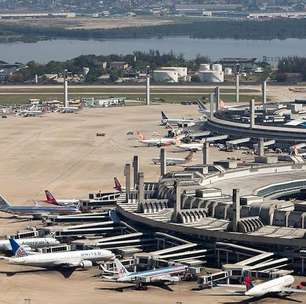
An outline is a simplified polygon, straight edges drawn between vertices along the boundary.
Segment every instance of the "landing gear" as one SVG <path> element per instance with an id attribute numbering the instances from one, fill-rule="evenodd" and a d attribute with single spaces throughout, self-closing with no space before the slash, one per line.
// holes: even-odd
<path id="1" fill-rule="evenodd" d="M 137 282 L 136 285 L 136 290 L 147 290 L 147 286 L 142 283 L 144 282 Z"/>

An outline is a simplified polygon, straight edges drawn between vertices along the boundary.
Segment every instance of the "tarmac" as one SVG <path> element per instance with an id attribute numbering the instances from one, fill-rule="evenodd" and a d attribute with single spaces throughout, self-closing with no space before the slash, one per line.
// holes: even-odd
<path id="1" fill-rule="evenodd" d="M 148 107 L 143 106 L 96 109 L 85 109 L 76 114 L 49 113 L 41 117 L 25 118 L 12 116 L 0 120 L 0 149 L 1 153 L 0 172 L 0 192 L 13 204 L 32 204 L 34 200 L 44 199 L 43 190 L 48 189 L 58 198 L 85 198 L 89 192 L 112 190 L 114 176 L 118 176 L 123 185 L 123 165 L 137 153 L 140 158 L 141 168 L 145 173 L 145 180 L 157 180 L 159 175 L 159 167 L 152 164 L 152 158 L 159 156 L 159 149 L 144 147 L 138 143 L 133 135 L 126 135 L 130 131 L 141 131 L 149 137 L 155 132 L 166 132 L 159 125 L 161 109 L 173 117 L 199 117 L 195 106 L 169 105 L 156 105 Z M 103 282 L 97 276 L 100 271 L 96 268 L 84 271 L 76 271 L 69 279 L 65 279 L 59 272 L 39 271 L 35 268 L 9 265 L 0 260 L 0 303 L 62 303 L 66 304 L 79 303 L 163 303 L 175 304 L 182 303 L 239 303 L 241 297 L 225 297 L 212 295 L 215 291 L 193 291 L 197 286 L 196 282 L 185 282 L 172 286 L 174 293 L 152 286 L 146 291 L 131 291 L 119 292 L 112 289 L 125 285 Z M 22 221 L 0 214 L 0 230 L 2 236 L 28 226 L 37 225 L 38 222 Z M 234 156 L 212 148 L 212 160 Z M 174 147 L 167 147 L 170 156 L 183 157 L 186 153 L 174 153 Z M 291 297 L 306 302 L 306 296 L 296 295 Z M 275 303 L 275 299 L 260 300 L 260 303 Z M 197 152 L 194 163 L 199 162 L 203 156 Z M 97 132 L 105 132 L 105 136 L 96 136 Z M 288 303 L 288 300 L 277 300 L 281 303 Z"/>

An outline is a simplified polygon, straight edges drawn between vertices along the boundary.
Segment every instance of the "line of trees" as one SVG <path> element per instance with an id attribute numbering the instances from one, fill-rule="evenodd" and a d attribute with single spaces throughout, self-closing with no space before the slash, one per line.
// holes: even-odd
<path id="1" fill-rule="evenodd" d="M 169 24 L 154 26 L 135 27 L 104 29 L 67 29 L 59 27 L 39 27 L 19 25 L 4 24 L 0 25 L 0 38 L 8 34 L 23 37 L 23 39 L 69 38 L 80 39 L 103 39 L 126 38 L 141 38 L 171 36 L 189 36 L 195 38 L 223 38 L 246 39 L 265 39 L 263 40 L 294 38 L 306 38 L 306 19 L 275 19 L 277 20 L 257 21 L 250 20 L 212 21 L 199 21 Z"/>
<path id="2" fill-rule="evenodd" d="M 287 73 L 297 73 L 301 74 L 304 81 L 306 80 L 306 57 L 290 56 L 288 57 L 284 57 L 279 60 L 278 65 L 278 70 L 276 74 L 276 80 L 280 82 L 288 81 L 287 80 Z"/>
<path id="3" fill-rule="evenodd" d="M 84 67 L 88 67 L 89 71 L 85 80 L 89 82 L 93 82 L 97 80 L 99 76 L 106 73 L 110 74 L 111 80 L 116 80 L 116 78 L 123 76 L 124 71 L 115 70 L 110 68 L 109 63 L 114 61 L 122 61 L 128 63 L 131 72 L 141 71 L 145 72 L 148 65 L 152 71 L 153 70 L 162 66 L 184 66 L 193 70 L 197 69 L 200 63 L 207 63 L 210 61 L 208 57 L 198 55 L 194 60 L 188 60 L 181 54 L 177 55 L 172 52 L 162 54 L 157 50 L 152 50 L 148 52 L 142 52 L 138 51 L 127 55 L 115 55 L 115 54 L 106 56 L 102 55 L 99 56 L 95 55 L 82 55 L 73 59 L 61 62 L 57 61 L 51 61 L 46 64 L 40 64 L 34 61 L 31 61 L 26 64 L 26 68 L 22 69 L 16 73 L 14 79 L 18 79 L 18 82 L 30 80 L 34 78 L 35 74 L 40 75 L 47 74 L 62 73 L 65 69 L 74 74 L 81 74 Z M 105 68 L 105 63 L 108 63 L 107 67 Z"/>

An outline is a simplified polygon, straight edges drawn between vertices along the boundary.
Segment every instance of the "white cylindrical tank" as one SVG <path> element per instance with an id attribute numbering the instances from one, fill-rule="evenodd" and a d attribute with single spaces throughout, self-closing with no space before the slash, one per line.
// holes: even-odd
<path id="1" fill-rule="evenodd" d="M 212 70 L 215 71 L 222 71 L 222 65 L 220 64 L 213 64 L 212 66 Z"/>
<path id="2" fill-rule="evenodd" d="M 153 80 L 156 82 L 170 82 L 174 83 L 178 82 L 179 78 L 179 75 L 177 71 L 169 70 L 154 70 L 153 73 Z"/>
<path id="3" fill-rule="evenodd" d="M 228 67 L 224 69 L 224 74 L 228 76 L 232 75 L 233 73 L 232 68 Z"/>
<path id="4" fill-rule="evenodd" d="M 209 71 L 210 69 L 210 64 L 200 64 L 199 69 L 201 71 Z"/>
<path id="5" fill-rule="evenodd" d="M 224 75 L 223 71 L 216 71 L 210 70 L 212 71 L 199 71 L 198 73 L 199 77 L 202 82 L 219 83 L 225 82 L 224 81 Z"/>
<path id="6" fill-rule="evenodd" d="M 181 77 L 186 77 L 188 72 L 187 67 L 160 67 L 160 70 L 164 70 L 177 72 L 180 78 Z"/>
<path id="7" fill-rule="evenodd" d="M 89 73 L 90 69 L 91 68 L 85 67 L 83 67 L 83 75 L 85 76 Z"/>

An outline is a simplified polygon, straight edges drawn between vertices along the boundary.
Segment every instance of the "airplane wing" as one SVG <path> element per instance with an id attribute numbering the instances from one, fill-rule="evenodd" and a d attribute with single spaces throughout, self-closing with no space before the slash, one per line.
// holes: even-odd
<path id="1" fill-rule="evenodd" d="M 80 259 L 75 259 L 67 258 L 67 260 L 62 259 L 58 261 L 54 261 L 52 264 L 52 266 L 64 267 L 68 268 L 77 267 L 81 264 L 82 260 Z"/>
<path id="2" fill-rule="evenodd" d="M 302 289 L 294 288 L 282 288 L 283 293 L 284 292 L 293 293 L 306 293 L 306 290 Z"/>
<path id="3" fill-rule="evenodd" d="M 218 284 L 212 288 L 214 289 L 218 289 L 223 288 L 225 289 L 226 290 L 214 293 L 209 293 L 209 295 L 216 296 L 245 296 L 245 287 L 244 285 L 232 284 Z M 232 288 L 230 289 L 226 289 L 225 288 Z M 235 290 L 232 290 L 233 289 Z"/>
<path id="4" fill-rule="evenodd" d="M 173 281 L 175 277 L 171 277 L 170 275 L 162 275 L 164 276 L 160 276 L 153 279 L 156 280 L 166 282 L 171 282 Z"/>
<path id="5" fill-rule="evenodd" d="M 154 276 L 148 277 L 139 276 L 138 279 L 142 281 L 157 282 L 177 282 L 179 281 L 179 277 L 175 276 L 167 275 L 162 275 L 158 276 Z"/>
<path id="6" fill-rule="evenodd" d="M 235 289 L 234 288 L 238 289 L 245 290 L 245 285 L 233 284 L 217 284 L 216 287 L 220 287 L 231 288 Z"/>
<path id="7" fill-rule="evenodd" d="M 234 290 L 227 290 L 223 292 L 214 293 L 210 293 L 207 295 L 212 296 L 220 296 L 218 297 L 227 296 L 245 296 L 245 291 L 239 290 L 240 291 Z"/>

